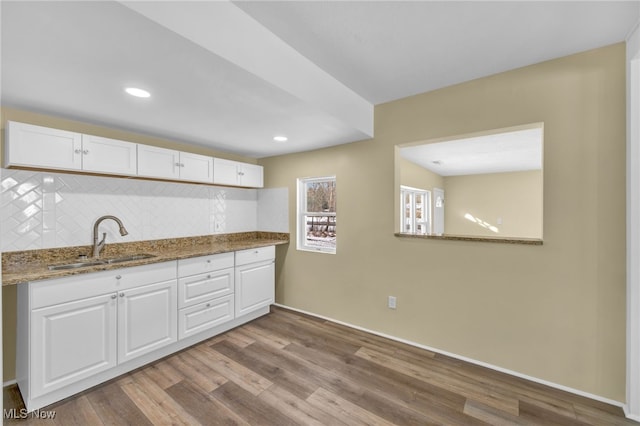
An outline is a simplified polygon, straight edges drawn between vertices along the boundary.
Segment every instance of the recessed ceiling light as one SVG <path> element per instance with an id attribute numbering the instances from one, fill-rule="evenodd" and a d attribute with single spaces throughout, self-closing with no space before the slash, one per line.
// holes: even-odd
<path id="1" fill-rule="evenodd" d="M 279 142 L 285 142 L 289 139 L 285 136 L 275 136 L 273 139 L 274 141 Z"/>
<path id="2" fill-rule="evenodd" d="M 125 90 L 128 94 L 129 94 L 133 96 L 143 98 L 147 98 L 151 96 L 150 92 L 147 91 L 139 88 L 131 87 L 125 88 Z"/>

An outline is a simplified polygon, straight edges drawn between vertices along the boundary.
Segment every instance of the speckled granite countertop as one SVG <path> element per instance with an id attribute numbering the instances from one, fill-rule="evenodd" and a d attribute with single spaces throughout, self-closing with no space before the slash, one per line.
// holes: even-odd
<path id="1" fill-rule="evenodd" d="M 401 233 L 395 233 L 395 237 L 410 238 L 440 240 L 461 241 L 484 242 L 494 243 L 511 244 L 534 245 L 543 245 L 543 240 L 539 239 L 510 237 L 493 237 L 477 236 L 455 235 L 424 235 Z"/>
<path id="2" fill-rule="evenodd" d="M 289 234 L 285 233 L 255 232 L 224 234 L 194 237 L 107 244 L 101 254 L 100 259 L 106 259 L 129 255 L 142 253 L 154 255 L 155 257 L 112 264 L 103 264 L 72 269 L 50 271 L 47 266 L 73 262 L 78 260 L 79 256 L 91 254 L 91 246 L 81 246 L 2 253 L 2 282 L 3 286 L 80 274 L 142 265 L 234 251 L 274 245 L 287 244 L 289 240 Z"/>

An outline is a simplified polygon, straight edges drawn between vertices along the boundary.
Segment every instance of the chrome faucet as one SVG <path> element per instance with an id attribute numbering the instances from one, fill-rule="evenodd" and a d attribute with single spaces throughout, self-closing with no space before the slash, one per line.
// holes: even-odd
<path id="1" fill-rule="evenodd" d="M 106 239 L 106 233 L 103 233 L 102 241 L 98 242 L 98 230 L 99 224 L 103 221 L 107 219 L 111 219 L 115 221 L 119 226 L 119 231 L 121 236 L 124 236 L 128 234 L 128 232 L 124 226 L 120 219 L 112 215 L 106 215 L 97 219 L 94 225 L 93 232 L 93 257 L 96 258 L 100 256 L 100 251 L 104 248 Z"/>

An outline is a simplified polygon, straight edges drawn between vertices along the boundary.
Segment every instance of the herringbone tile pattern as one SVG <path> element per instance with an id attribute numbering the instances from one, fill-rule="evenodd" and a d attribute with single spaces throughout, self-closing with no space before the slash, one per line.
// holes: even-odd
<path id="1" fill-rule="evenodd" d="M 0 219 L 3 225 L 0 229 L 0 250 L 4 252 L 91 244 L 91 231 L 94 221 L 102 215 L 110 214 L 120 217 L 130 233 L 124 238 L 120 236 L 116 224 L 108 221 L 101 226 L 101 231 L 107 232 L 107 242 L 124 242 L 205 235 L 217 233 L 227 233 L 253 231 L 257 230 L 258 202 L 256 189 L 230 188 L 184 183 L 116 178 L 109 177 L 3 169 L 1 178 Z M 286 198 L 284 203 L 274 208 L 281 214 L 287 211 Z"/>

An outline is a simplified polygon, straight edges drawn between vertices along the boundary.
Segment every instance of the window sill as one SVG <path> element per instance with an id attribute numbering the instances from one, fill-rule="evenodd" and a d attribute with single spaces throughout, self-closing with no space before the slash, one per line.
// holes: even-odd
<path id="1" fill-rule="evenodd" d="M 439 236 L 435 235 L 423 235 L 403 233 L 395 233 L 395 237 L 425 239 L 436 240 L 463 241 L 483 242 L 509 244 L 534 245 L 543 245 L 543 239 L 508 237 L 490 237 L 476 236 L 454 235 L 443 235 Z"/>
<path id="2" fill-rule="evenodd" d="M 299 251 L 327 254 L 336 254 L 336 249 L 316 248 L 300 246 L 299 246 L 295 248 Z"/>

